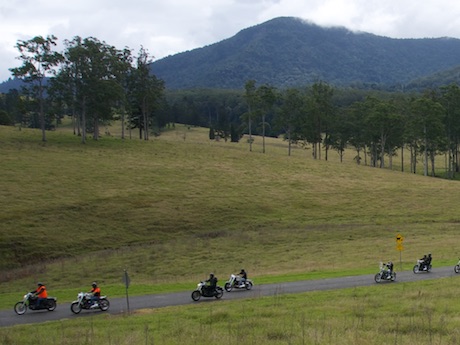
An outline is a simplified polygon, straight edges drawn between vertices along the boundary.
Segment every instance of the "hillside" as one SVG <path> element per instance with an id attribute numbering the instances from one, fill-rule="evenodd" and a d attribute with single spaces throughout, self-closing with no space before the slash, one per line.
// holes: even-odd
<path id="1" fill-rule="evenodd" d="M 457 262 L 460 242 L 458 235 L 459 213 L 455 206 L 460 203 L 460 183 L 355 164 L 350 152 L 342 164 L 332 153 L 329 161 L 311 159 L 311 150 L 295 147 L 292 156 L 287 156 L 286 141 L 268 137 L 266 154 L 261 153 L 261 137 L 254 137 L 253 151 L 249 153 L 247 142 L 234 143 L 208 140 L 209 129 L 178 125 L 151 141 L 120 139 L 116 125 L 98 141 L 89 140 L 84 146 L 65 124 L 50 133 L 46 143 L 41 142 L 40 130 L 0 126 L 0 153 L 2 158 L 0 188 L 2 235 L 0 239 L 0 307 L 7 318 L 23 324 L 10 327 L 0 322 L 0 344 L 45 344 L 183 344 L 212 343 L 374 345 L 392 342 L 402 345 L 425 344 L 457 344 L 459 303 L 456 299 L 460 277 L 452 269 Z M 154 294 L 187 290 L 187 296 L 212 270 L 222 286 L 230 274 L 244 267 L 256 284 L 253 290 L 226 292 L 222 300 L 209 299 L 185 306 L 162 307 Z M 44 322 L 47 312 L 28 311 L 26 315 L 16 316 L 11 307 L 38 281 L 46 282 L 50 295 L 58 298 L 58 310 L 66 319 Z M 72 314 L 67 303 L 74 300 L 78 291 L 86 291 L 95 279 L 113 304 L 111 310 L 124 312 L 107 314 L 96 311 L 84 311 L 78 316 Z M 433 253 L 435 269 L 450 265 L 450 277 L 408 283 L 400 272 L 410 273 L 415 260 L 428 251 Z M 353 288 L 291 294 L 285 288 L 285 282 L 344 276 Z M 372 278 L 382 260 L 393 260 L 398 274 L 396 283 L 374 284 Z M 132 309 L 127 311 L 128 291 L 123 280 L 125 269 L 130 277 L 129 296 L 144 295 L 150 301 L 137 311 L 138 303 L 131 303 Z M 404 251 L 396 251 L 395 234 L 404 235 Z M 361 287 L 355 277 L 367 274 L 372 286 Z M 268 296 L 262 285 L 269 283 L 276 293 Z M 233 299 L 234 293 L 245 300 Z"/>
<path id="2" fill-rule="evenodd" d="M 152 63 L 151 71 L 166 82 L 166 87 L 172 89 L 197 88 L 242 88 L 247 80 L 254 79 L 259 83 L 269 83 L 278 87 L 305 85 L 321 79 L 335 85 L 384 85 L 389 86 L 406 84 L 413 80 L 456 67 L 460 64 L 460 40 L 451 38 L 399 39 L 378 36 L 367 33 L 356 33 L 340 27 L 325 28 L 291 17 L 280 17 L 243 30 L 232 37 L 211 45 L 164 58 Z"/>
<path id="3" fill-rule="evenodd" d="M 354 270 L 359 259 L 361 269 L 375 268 L 376 256 L 387 257 L 394 254 L 392 240 L 396 232 L 403 232 L 412 243 L 407 250 L 411 262 L 419 250 L 425 251 L 433 244 L 425 241 L 426 234 L 436 234 L 437 249 L 446 247 L 443 253 L 436 253 L 437 260 L 456 258 L 456 246 L 452 240 L 452 231 L 457 231 L 458 213 L 455 207 L 445 207 L 460 203 L 460 186 L 457 182 L 355 165 L 351 151 L 342 164 L 332 152 L 329 161 L 313 160 L 310 151 L 296 147 L 291 157 L 287 156 L 287 143 L 278 138 L 267 138 L 267 154 L 261 154 L 261 137 L 255 138 L 253 152 L 248 151 L 247 141 L 237 143 L 209 141 L 207 129 L 180 126 L 151 141 L 117 139 L 115 127 L 111 131 L 113 136 L 105 136 L 98 142 L 90 140 L 83 146 L 70 129 L 62 128 L 48 133 L 46 145 L 40 142 L 40 131 L 0 126 L 2 164 L 0 170 L 2 176 L 0 201 L 3 206 L 0 220 L 5 231 L 0 238 L 0 265 L 7 279 L 7 269 L 19 269 L 33 263 L 32 272 L 36 270 L 37 260 L 45 262 L 69 258 L 65 272 L 57 268 L 63 284 L 84 279 L 91 281 L 92 272 L 73 274 L 80 267 L 72 262 L 77 258 L 90 260 L 104 251 L 105 265 L 98 272 L 108 280 L 119 280 L 117 272 L 120 266 L 132 268 L 140 280 L 152 276 L 162 280 L 182 275 L 186 278 L 209 271 L 208 262 L 202 259 L 204 253 L 221 259 L 212 264 L 214 269 L 229 272 L 242 263 L 265 275 L 298 270 L 306 256 L 315 264 L 309 264 L 308 269 L 330 270 L 338 248 L 348 260 L 341 269 Z M 232 262 L 227 254 L 236 248 L 249 250 L 254 255 Z M 318 238 L 324 243 L 321 258 L 316 257 Z M 359 239 L 359 251 L 350 239 Z M 387 244 L 375 248 L 380 241 Z"/>

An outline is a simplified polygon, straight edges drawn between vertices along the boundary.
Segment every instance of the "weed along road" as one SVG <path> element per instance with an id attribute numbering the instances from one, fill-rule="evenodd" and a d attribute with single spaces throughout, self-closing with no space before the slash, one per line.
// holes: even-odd
<path id="1" fill-rule="evenodd" d="M 222 300 L 234 300 L 246 298 L 253 298 L 303 292 L 359 287 L 376 285 L 373 274 L 367 275 L 325 279 L 301 281 L 278 284 L 256 285 L 251 291 L 235 290 L 229 293 L 225 292 Z M 100 315 L 104 313 L 99 310 L 84 310 L 78 315 L 73 314 L 70 309 L 70 303 L 59 303 L 55 311 L 28 311 L 23 315 L 17 315 L 13 310 L 13 306 L 18 301 L 12 301 L 10 310 L 0 310 L 0 326 L 5 327 L 20 324 L 30 324 L 56 320 L 73 319 L 93 315 Z M 129 297 L 130 311 L 148 308 L 158 308 L 171 306 L 195 304 L 220 303 L 220 301 L 213 298 L 202 298 L 199 302 L 195 302 L 191 299 L 192 285 L 190 291 L 177 293 L 148 295 Z M 455 274 L 452 266 L 432 268 L 430 273 L 415 274 L 411 271 L 397 272 L 396 282 L 383 282 L 378 285 L 383 289 L 388 284 L 398 284 L 423 280 L 460 277 L 460 274 Z M 108 314 L 119 314 L 127 311 L 126 298 L 112 298 L 108 295 L 111 305 Z"/>

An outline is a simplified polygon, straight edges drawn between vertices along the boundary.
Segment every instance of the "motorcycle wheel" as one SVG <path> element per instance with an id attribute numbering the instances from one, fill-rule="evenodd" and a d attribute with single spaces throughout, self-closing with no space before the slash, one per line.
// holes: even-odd
<path id="1" fill-rule="evenodd" d="M 245 284 L 246 290 L 251 290 L 253 286 L 252 282 L 246 282 Z"/>
<path id="2" fill-rule="evenodd" d="M 396 272 L 393 272 L 392 276 L 391 277 L 391 281 L 395 281 L 396 277 Z"/>
<path id="3" fill-rule="evenodd" d="M 215 298 L 218 299 L 222 298 L 224 293 L 223 289 L 219 288 L 220 289 L 217 289 L 215 294 Z"/>
<path id="4" fill-rule="evenodd" d="M 196 290 L 192 292 L 191 296 L 194 301 L 196 301 L 200 300 L 201 296 L 201 295 L 200 291 Z"/>
<path id="5" fill-rule="evenodd" d="M 231 284 L 227 282 L 224 287 L 227 292 L 231 292 L 233 287 L 232 286 Z"/>
<path id="6" fill-rule="evenodd" d="M 77 302 L 75 302 L 71 304 L 70 308 L 73 313 L 78 314 L 80 313 L 82 309 L 81 305 Z"/>
<path id="7" fill-rule="evenodd" d="M 98 301 L 99 307 L 102 311 L 106 311 L 108 310 L 110 306 L 110 302 L 106 299 L 101 299 Z"/>
<path id="8" fill-rule="evenodd" d="M 56 309 L 57 305 L 55 300 L 49 300 L 47 304 L 48 304 L 47 309 L 49 311 L 54 311 Z"/>
<path id="9" fill-rule="evenodd" d="M 416 274 L 419 273 L 419 265 L 415 265 L 413 268 L 413 272 Z"/>
<path id="10" fill-rule="evenodd" d="M 19 315 L 23 315 L 27 310 L 27 305 L 25 303 L 21 302 L 17 302 L 14 307 L 14 311 Z"/>
<path id="11" fill-rule="evenodd" d="M 376 274 L 374 278 L 376 283 L 380 283 L 381 281 L 381 276 L 378 272 L 378 274 Z"/>
<path id="12" fill-rule="evenodd" d="M 456 265 L 454 268 L 454 272 L 457 273 L 459 273 L 460 271 L 460 265 Z"/>
<path id="13" fill-rule="evenodd" d="M 427 269 L 427 272 L 431 272 L 432 266 L 433 265 L 429 265 Z"/>

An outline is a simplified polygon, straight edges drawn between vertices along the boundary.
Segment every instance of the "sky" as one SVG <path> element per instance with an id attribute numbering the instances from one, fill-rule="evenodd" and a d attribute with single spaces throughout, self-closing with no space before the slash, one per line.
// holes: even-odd
<path id="1" fill-rule="evenodd" d="M 19 53 L 15 46 L 19 40 L 28 40 L 36 36 L 55 35 L 58 39 L 58 50 L 63 49 L 62 42 L 78 36 L 83 38 L 94 37 L 119 49 L 130 48 L 135 56 L 142 45 L 154 60 L 215 43 L 235 35 L 241 30 L 281 16 L 293 16 L 323 26 L 342 26 L 354 31 L 366 32 L 394 38 L 418 38 L 449 37 L 460 38 L 460 1 L 456 0 L 127 0 L 0 0 L 0 82 L 7 80 L 11 75 L 9 68 L 20 66 Z"/>

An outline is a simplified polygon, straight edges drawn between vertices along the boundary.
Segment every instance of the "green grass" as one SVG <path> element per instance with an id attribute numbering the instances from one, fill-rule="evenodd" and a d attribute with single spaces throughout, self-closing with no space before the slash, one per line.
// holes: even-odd
<path id="1" fill-rule="evenodd" d="M 190 290 L 212 270 L 224 282 L 230 273 L 244 267 L 257 284 L 372 273 L 376 271 L 380 261 L 393 260 L 398 270 L 409 270 L 420 256 L 430 251 L 434 254 L 434 266 L 454 265 L 458 259 L 460 186 L 458 182 L 353 164 L 354 152 L 347 152 L 344 164 L 332 153 L 327 161 L 312 160 L 309 150 L 295 148 L 291 157 L 287 157 L 287 144 L 279 139 L 267 139 L 266 154 L 262 154 L 261 139 L 256 137 L 252 153 L 243 139 L 240 143 L 208 141 L 206 128 L 177 127 L 148 142 L 105 136 L 98 142 L 90 140 L 84 145 L 66 128 L 47 133 L 48 142 L 42 144 L 40 131 L 0 126 L 0 196 L 2 229 L 0 239 L 0 309 L 8 309 L 40 280 L 47 284 L 49 292 L 63 302 L 73 300 L 79 290 L 88 290 L 91 282 L 97 280 L 108 297 L 123 296 L 122 272 L 127 269 L 131 278 L 130 295 Z M 400 266 L 395 237 L 399 233 L 405 237 Z M 269 336 L 289 344 L 278 330 Z M 143 336 L 146 322 L 141 320 L 139 334 Z M 171 309 L 171 314 L 186 313 L 182 308 Z M 299 324 L 301 316 L 287 323 Z M 58 326 L 68 329 L 67 321 Z M 192 327 L 206 328 L 199 322 Z M 175 331 L 173 326 L 164 332 Z M 392 317 L 391 310 L 384 315 Z"/>

